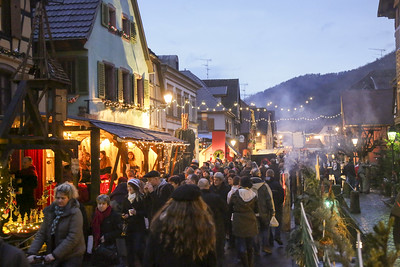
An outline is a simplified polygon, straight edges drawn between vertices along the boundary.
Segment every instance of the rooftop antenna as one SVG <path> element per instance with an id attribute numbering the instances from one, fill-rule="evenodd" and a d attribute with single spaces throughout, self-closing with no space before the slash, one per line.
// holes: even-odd
<path id="1" fill-rule="evenodd" d="M 242 88 L 241 92 L 242 91 L 243 98 L 244 100 L 247 96 L 246 91 L 246 86 L 249 84 L 247 83 L 241 83 L 240 85 Z"/>
<path id="2" fill-rule="evenodd" d="M 380 52 L 380 57 L 384 56 L 383 55 L 383 52 L 387 51 L 386 50 L 386 49 L 373 48 L 369 48 L 369 50 L 381 51 Z"/>
<path id="3" fill-rule="evenodd" d="M 213 61 L 211 60 L 213 59 L 203 59 L 201 60 L 206 61 L 206 63 L 202 65 L 206 67 L 206 76 L 208 80 L 209 77 L 209 70 L 210 70 L 209 66 L 209 62 Z"/>

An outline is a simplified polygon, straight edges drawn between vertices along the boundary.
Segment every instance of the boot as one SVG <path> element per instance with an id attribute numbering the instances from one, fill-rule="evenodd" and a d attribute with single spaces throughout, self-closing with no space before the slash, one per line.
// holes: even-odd
<path id="1" fill-rule="evenodd" d="M 247 252 L 242 252 L 244 253 L 240 253 L 239 256 L 242 263 L 244 267 L 250 267 L 249 264 L 248 256 Z"/>
<path id="2" fill-rule="evenodd" d="M 254 256 L 252 252 L 248 252 L 248 256 L 247 254 L 248 260 L 248 266 L 250 267 L 254 267 Z"/>
<path id="3" fill-rule="evenodd" d="M 249 267 L 254 267 L 254 255 L 247 255 L 247 256 L 249 260 Z"/>

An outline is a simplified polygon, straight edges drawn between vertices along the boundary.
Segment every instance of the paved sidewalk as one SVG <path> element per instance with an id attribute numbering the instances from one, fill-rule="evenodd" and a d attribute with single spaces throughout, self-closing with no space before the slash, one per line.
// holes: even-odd
<path id="1" fill-rule="evenodd" d="M 360 203 L 361 214 L 355 214 L 349 213 L 351 217 L 352 217 L 359 227 L 363 234 L 371 233 L 373 232 L 373 228 L 378 222 L 382 220 L 386 223 L 388 222 L 391 208 L 385 203 L 391 198 L 389 198 L 381 195 L 375 192 L 372 192 L 369 194 L 360 193 L 360 199 L 359 197 Z M 349 208 L 350 206 L 350 198 L 344 198 Z"/>
<path id="2" fill-rule="evenodd" d="M 389 219 L 391 208 L 390 197 L 386 197 L 382 195 L 377 192 L 372 192 L 369 194 L 360 193 L 360 206 L 361 214 L 353 214 L 349 212 L 349 214 L 353 219 L 358 226 L 360 230 L 363 234 L 374 233 L 373 227 L 380 221 L 384 221 L 385 224 L 387 224 Z M 390 235 L 388 247 L 391 250 L 395 250 L 392 233 Z M 349 208 L 350 206 L 350 198 L 344 198 Z M 396 267 L 400 267 L 400 257 L 395 264 Z"/>
<path id="3" fill-rule="evenodd" d="M 291 258 L 286 254 L 285 247 L 289 233 L 282 232 L 281 234 L 282 240 L 284 244 L 280 247 L 276 242 L 272 250 L 272 255 L 267 255 L 262 252 L 260 256 L 255 256 L 254 267 L 274 266 L 285 267 L 293 267 L 298 265 L 293 263 Z M 223 267 L 238 267 L 243 266 L 237 258 L 236 256 L 237 254 L 235 250 L 228 249 L 225 253 L 225 259 Z"/>

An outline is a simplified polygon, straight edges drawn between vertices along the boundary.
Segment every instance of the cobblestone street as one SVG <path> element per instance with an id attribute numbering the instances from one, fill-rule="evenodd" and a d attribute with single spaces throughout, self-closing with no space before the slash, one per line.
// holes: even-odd
<path id="1" fill-rule="evenodd" d="M 380 194 L 376 191 L 373 191 L 369 194 L 360 194 L 360 204 L 361 214 L 355 214 L 349 213 L 350 215 L 357 224 L 363 234 L 374 233 L 373 227 L 380 221 L 384 221 L 386 225 L 388 222 L 391 209 L 389 202 L 390 202 L 390 197 L 386 197 Z M 389 244 L 388 246 L 390 250 L 394 250 L 394 244 L 392 235 L 390 235 Z M 346 203 L 350 207 L 350 198 L 345 198 Z M 398 259 L 395 266 L 400 266 L 400 259 Z"/>

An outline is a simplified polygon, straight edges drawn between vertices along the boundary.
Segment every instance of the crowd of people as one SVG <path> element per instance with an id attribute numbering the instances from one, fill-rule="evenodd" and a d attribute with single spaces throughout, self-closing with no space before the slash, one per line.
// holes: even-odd
<path id="1" fill-rule="evenodd" d="M 225 250 L 230 249 L 237 252 L 237 260 L 244 266 L 254 266 L 254 255 L 270 255 L 275 242 L 279 245 L 283 245 L 280 235 L 284 197 L 284 192 L 280 179 L 283 164 L 278 164 L 277 160 L 263 161 L 259 167 L 257 163 L 243 158 L 232 162 L 217 160 L 213 162 L 204 162 L 201 168 L 195 159 L 181 174 L 163 178 L 158 171 L 151 171 L 139 178 L 134 168 L 127 169 L 127 178 L 119 177 L 117 186 L 110 195 L 101 194 L 96 198 L 97 205 L 92 217 L 88 218 L 85 208 L 79 201 L 78 191 L 72 183 L 66 182 L 58 185 L 55 190 L 55 201 L 44 209 L 44 220 L 28 252 L 27 262 L 33 263 L 44 243 L 47 249 L 41 259 L 56 266 L 80 266 L 84 260 L 90 260 L 93 266 L 172 266 L 223 266 Z M 269 224 L 274 217 L 279 222 L 279 226 Z"/>

